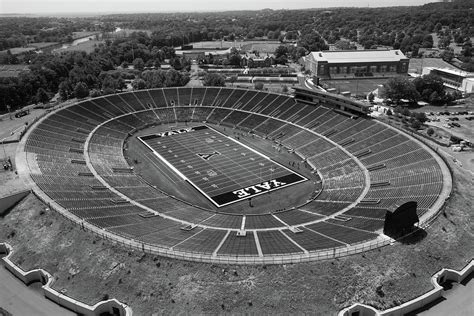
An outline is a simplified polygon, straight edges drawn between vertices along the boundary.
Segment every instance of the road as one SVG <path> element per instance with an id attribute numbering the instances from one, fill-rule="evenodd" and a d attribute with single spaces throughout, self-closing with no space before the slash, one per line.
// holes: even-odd
<path id="1" fill-rule="evenodd" d="M 198 74 L 200 70 L 200 69 L 197 63 L 195 62 L 193 62 L 191 66 L 191 73 L 190 80 L 186 86 L 187 87 L 202 87 L 203 85 L 202 81 L 199 78 Z"/>

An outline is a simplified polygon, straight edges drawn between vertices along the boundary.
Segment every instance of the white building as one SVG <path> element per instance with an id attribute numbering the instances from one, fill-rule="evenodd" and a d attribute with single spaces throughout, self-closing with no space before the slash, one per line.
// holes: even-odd
<path id="1" fill-rule="evenodd" d="M 422 71 L 422 75 L 430 74 L 434 74 L 440 77 L 443 81 L 445 86 L 449 88 L 457 90 L 465 94 L 470 94 L 474 92 L 474 73 L 459 70 L 455 70 L 447 68 L 424 67 Z"/>

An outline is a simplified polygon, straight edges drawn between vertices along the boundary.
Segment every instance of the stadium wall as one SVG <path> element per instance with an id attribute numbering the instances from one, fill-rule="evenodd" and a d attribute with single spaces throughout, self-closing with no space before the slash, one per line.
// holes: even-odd
<path id="1" fill-rule="evenodd" d="M 36 269 L 25 272 L 18 266 L 13 263 L 10 258 L 13 253 L 12 247 L 6 243 L 0 243 L 0 254 L 8 254 L 2 259 L 6 269 L 10 271 L 17 278 L 27 285 L 34 282 L 41 282 L 44 296 L 59 305 L 81 315 L 90 316 L 98 316 L 104 313 L 109 313 L 115 315 L 118 310 L 120 316 L 132 316 L 133 313 L 131 308 L 115 299 L 111 299 L 99 302 L 93 306 L 91 306 L 67 296 L 53 289 L 51 286 L 54 281 L 53 275 L 42 269 Z"/>
<path id="2" fill-rule="evenodd" d="M 340 109 L 342 111 L 350 111 L 358 115 L 365 115 L 369 113 L 370 106 L 343 96 L 329 93 L 318 90 L 311 90 L 306 88 L 294 87 L 295 91 L 295 99 L 301 99 L 316 103 L 316 104 L 320 103 L 329 104 L 336 108 Z"/>
<path id="3" fill-rule="evenodd" d="M 443 288 L 442 284 L 450 281 L 460 283 L 470 275 L 474 270 L 474 258 L 460 271 L 445 268 L 432 275 L 431 282 L 433 284 L 434 288 L 428 292 L 412 300 L 398 306 L 382 311 L 377 310 L 373 307 L 366 305 L 357 303 L 349 307 L 342 310 L 338 313 L 338 316 L 351 316 L 359 312 L 358 316 L 401 316 L 414 311 L 427 305 L 442 297 L 443 292 Z"/>
<path id="4" fill-rule="evenodd" d="M 28 190 L 16 193 L 0 198 L 0 216 L 2 215 L 12 207 L 15 205 L 25 197 L 32 191 L 29 190 Z"/>
<path id="5" fill-rule="evenodd" d="M 266 257 L 226 256 L 218 256 L 190 251 L 183 251 L 171 250 L 166 247 L 162 247 L 131 239 L 109 232 L 92 225 L 64 209 L 61 205 L 52 200 L 43 192 L 39 188 L 28 174 L 35 168 L 34 164 L 30 165 L 27 158 L 28 153 L 24 150 L 27 139 L 33 128 L 27 131 L 27 135 L 21 140 L 16 152 L 16 156 L 17 168 L 20 176 L 32 189 L 34 194 L 50 208 L 80 227 L 82 229 L 121 246 L 125 248 L 134 249 L 147 253 L 183 260 L 202 262 L 226 264 L 281 264 L 305 262 L 331 259 L 348 256 L 393 244 L 396 241 L 383 235 L 374 240 L 354 244 L 344 247 L 338 247 L 315 252 L 306 253 Z M 47 114 L 50 114 L 76 104 L 69 104 L 57 109 Z M 37 124 L 48 117 L 47 115 L 38 120 Z M 450 182 L 448 193 L 451 191 L 451 177 Z M 427 227 L 428 221 L 421 227 Z M 436 217 L 427 216 L 432 220 Z"/>

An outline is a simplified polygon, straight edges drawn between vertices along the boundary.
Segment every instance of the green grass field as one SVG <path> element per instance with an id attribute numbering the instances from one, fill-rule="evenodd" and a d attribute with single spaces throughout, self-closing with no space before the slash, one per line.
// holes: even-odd
<path id="1" fill-rule="evenodd" d="M 220 208 L 216 207 L 192 186 L 177 175 L 161 161 L 154 156 L 136 137 L 166 130 L 171 130 L 185 126 L 184 122 L 179 124 L 167 124 L 142 130 L 128 139 L 125 153 L 127 160 L 134 168 L 136 173 L 140 175 L 146 180 L 169 194 L 205 208 L 217 211 L 235 214 L 248 213 L 249 202 L 245 200 Z M 306 169 L 302 162 L 299 167 L 292 167 L 288 166 L 288 161 L 300 161 L 297 156 L 284 150 L 277 152 L 270 141 L 247 135 L 240 131 L 213 125 L 209 125 L 217 130 L 234 138 L 238 136 L 240 142 L 251 147 L 283 165 L 308 178 L 313 181 L 307 181 L 273 192 L 252 198 L 251 214 L 258 214 L 267 213 L 272 210 L 277 210 L 294 206 L 304 204 L 316 188 L 314 181 L 319 180 L 317 176 L 311 174 L 310 169 Z M 186 126 L 203 125 L 200 123 L 190 123 Z"/>
<path id="2" fill-rule="evenodd" d="M 242 49 L 246 51 L 250 52 L 255 50 L 262 53 L 266 53 L 273 54 L 277 48 L 281 45 L 283 45 L 279 42 L 258 42 L 254 43 L 251 43 L 242 45 Z"/>
<path id="3" fill-rule="evenodd" d="M 95 48 L 104 43 L 104 41 L 92 40 L 84 42 L 74 46 L 69 46 L 66 48 L 61 48 L 57 51 L 64 52 L 79 51 L 83 51 L 89 54 L 95 50 Z"/>

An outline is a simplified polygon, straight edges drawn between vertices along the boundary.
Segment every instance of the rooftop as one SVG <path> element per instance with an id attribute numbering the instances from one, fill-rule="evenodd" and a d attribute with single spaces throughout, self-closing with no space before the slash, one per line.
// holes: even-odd
<path id="1" fill-rule="evenodd" d="M 409 59 L 399 50 L 353 50 L 351 51 L 326 51 L 312 52 L 311 54 L 315 60 L 320 61 L 324 61 L 332 63 L 342 63 L 365 62 L 382 62 L 387 61 L 394 62 L 399 61 L 403 59 Z"/>
<path id="2" fill-rule="evenodd" d="M 474 74 L 473 72 L 469 72 L 447 68 L 428 67 L 426 67 L 427 69 L 434 70 L 441 72 L 443 72 L 459 76 L 467 78 L 474 78 Z"/>

